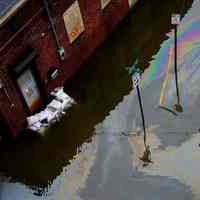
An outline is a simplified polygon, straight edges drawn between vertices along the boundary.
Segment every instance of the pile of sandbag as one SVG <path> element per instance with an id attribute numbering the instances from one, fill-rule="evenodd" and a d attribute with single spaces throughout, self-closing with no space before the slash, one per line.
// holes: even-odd
<path id="1" fill-rule="evenodd" d="M 66 113 L 66 111 L 74 102 L 75 101 L 64 92 L 63 87 L 58 87 L 60 88 L 56 88 L 51 94 L 53 96 L 53 100 L 48 104 L 44 110 L 31 116 L 27 117 L 28 127 L 28 129 L 39 132 L 42 132 L 52 124 L 60 120 L 62 116 Z"/>

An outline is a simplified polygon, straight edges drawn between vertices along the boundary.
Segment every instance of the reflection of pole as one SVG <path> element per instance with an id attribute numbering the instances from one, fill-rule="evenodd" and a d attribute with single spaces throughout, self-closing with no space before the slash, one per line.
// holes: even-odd
<path id="1" fill-rule="evenodd" d="M 146 130 L 145 121 L 143 109 L 142 101 L 139 87 L 138 85 L 136 86 L 138 97 L 140 108 L 142 120 L 144 135 L 144 140 L 145 150 L 147 146 L 146 145 Z"/>
<path id="2" fill-rule="evenodd" d="M 174 34 L 175 37 L 174 42 L 175 42 L 174 45 L 174 63 L 175 79 L 176 88 L 177 100 L 177 104 L 175 104 L 175 109 L 180 112 L 182 112 L 182 108 L 180 104 L 180 98 L 179 89 L 178 78 L 177 63 L 177 24 L 175 25 Z"/>

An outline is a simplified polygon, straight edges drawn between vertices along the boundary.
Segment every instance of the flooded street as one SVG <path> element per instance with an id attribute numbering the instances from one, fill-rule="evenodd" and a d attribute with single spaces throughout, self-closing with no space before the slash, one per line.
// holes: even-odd
<path id="1" fill-rule="evenodd" d="M 129 200 L 161 200 L 169 199 L 184 200 L 200 200 L 200 194 L 198 187 L 200 180 L 198 174 L 200 162 L 200 138 L 198 117 L 200 113 L 198 98 L 200 80 L 198 76 L 199 70 L 200 47 L 198 43 L 200 36 L 200 16 L 198 12 L 200 8 L 200 1 L 174 1 L 161 2 L 154 0 L 152 4 L 148 1 L 140 1 L 129 15 L 117 28 L 82 68 L 80 72 L 72 79 L 66 82 L 65 88 L 67 93 L 75 99 L 76 104 L 71 107 L 62 121 L 50 129 L 44 137 L 24 133 L 22 137 L 11 143 L 1 143 L 0 150 L 0 200 L 62 200 L 66 199 L 73 200 L 100 200 L 104 199 Z M 136 91 L 132 87 L 132 79 L 125 68 L 133 64 L 135 57 L 134 53 L 136 49 L 140 51 L 139 62 L 140 66 L 146 69 L 142 77 L 141 90 L 147 127 L 147 143 L 151 146 L 152 159 L 153 163 L 145 167 L 139 158 L 144 150 L 142 124 Z M 180 80 L 181 101 L 184 111 L 176 116 L 171 113 L 159 108 L 159 101 L 172 108 L 176 100 L 174 83 L 173 62 L 173 32 L 171 32 L 170 17 L 173 12 L 186 13 L 179 30 L 178 47 L 180 53 L 178 59 L 178 68 Z M 166 86 L 162 87 L 165 80 Z"/>

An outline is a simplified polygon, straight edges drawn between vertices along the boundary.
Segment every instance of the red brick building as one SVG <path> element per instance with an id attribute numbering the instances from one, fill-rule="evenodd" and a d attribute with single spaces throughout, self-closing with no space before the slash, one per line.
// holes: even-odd
<path id="1" fill-rule="evenodd" d="M 75 74 L 81 65 L 105 39 L 108 34 L 113 28 L 128 12 L 131 3 L 134 4 L 136 0 L 1 0 L 0 5 L 0 122 L 1 126 L 7 127 L 10 133 L 14 136 L 26 127 L 26 117 L 36 111 L 40 106 L 44 104 L 47 97 L 51 90 L 58 86 L 63 85 L 64 81 Z"/>

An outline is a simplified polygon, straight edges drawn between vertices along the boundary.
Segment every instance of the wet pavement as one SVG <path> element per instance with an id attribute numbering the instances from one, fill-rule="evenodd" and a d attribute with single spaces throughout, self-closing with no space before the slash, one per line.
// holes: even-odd
<path id="1" fill-rule="evenodd" d="M 198 118 L 200 110 L 198 110 L 198 86 L 188 93 L 185 88 L 192 87 L 199 84 L 199 78 L 194 75 L 198 73 L 198 62 L 193 59 L 191 69 L 187 67 L 187 63 L 191 63 L 191 56 L 196 52 L 194 57 L 198 58 L 198 47 L 193 51 L 184 52 L 180 55 L 186 59 L 179 59 L 179 66 L 182 100 L 184 112 L 176 116 L 158 108 L 166 67 L 162 54 L 169 54 L 172 41 L 166 40 L 166 34 L 170 29 L 170 12 L 183 8 L 183 4 L 179 1 L 164 3 L 157 11 L 153 12 L 151 7 L 157 5 L 157 0 L 152 3 L 140 3 L 110 37 L 108 41 L 100 48 L 91 60 L 83 66 L 82 70 L 74 79 L 66 82 L 66 91 L 76 99 L 77 104 L 71 108 L 62 122 L 56 125 L 43 138 L 26 136 L 12 144 L 2 144 L 0 157 L 2 176 L 0 186 L 0 199 L 5 200 L 15 199 L 24 200 L 39 200 L 43 199 L 52 200 L 68 199 L 73 200 L 95 200 L 106 199 L 127 200 L 131 199 L 142 200 L 150 199 L 154 200 L 167 199 L 187 200 L 200 198 L 198 190 L 198 168 L 200 160 L 200 150 L 198 144 L 200 137 L 198 132 L 199 124 Z M 148 142 L 151 147 L 153 163 L 144 169 L 139 158 L 144 150 L 140 116 L 136 91 L 132 89 L 132 81 L 125 68 L 133 62 L 133 52 L 136 47 L 143 52 L 140 56 L 140 66 L 148 67 L 143 76 L 141 86 L 145 115 L 147 122 Z M 175 99 L 175 91 L 172 83 L 173 71 L 168 81 L 164 103 L 171 107 Z M 193 15 L 197 13 L 200 2 L 197 0 L 195 6 L 187 12 L 185 24 L 193 19 Z M 185 1 L 185 6 L 189 7 L 189 1 Z M 170 62 L 170 56 L 168 56 L 166 64 Z M 163 67 L 158 64 L 159 58 Z M 159 14 L 162 9 L 163 17 Z M 198 13 L 194 18 L 198 20 Z M 137 136 L 135 132 L 141 132 Z"/>

